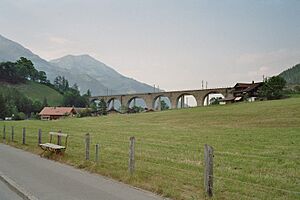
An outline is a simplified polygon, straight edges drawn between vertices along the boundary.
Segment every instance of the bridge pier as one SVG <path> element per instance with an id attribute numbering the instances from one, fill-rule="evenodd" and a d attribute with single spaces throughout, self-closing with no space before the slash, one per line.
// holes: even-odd
<path id="1" fill-rule="evenodd" d="M 171 103 L 171 109 L 177 109 L 177 98 L 174 98 L 170 99 Z"/>
<path id="2" fill-rule="evenodd" d="M 149 110 L 154 110 L 154 106 L 153 103 L 154 105 L 153 100 L 152 98 L 145 98 L 144 100 L 146 104 L 146 106 L 148 109 Z"/>
<path id="3" fill-rule="evenodd" d="M 161 107 L 161 96 L 159 96 L 158 101 L 158 110 L 161 111 L 162 110 Z M 154 104 L 154 106 L 155 106 L 155 105 Z"/>

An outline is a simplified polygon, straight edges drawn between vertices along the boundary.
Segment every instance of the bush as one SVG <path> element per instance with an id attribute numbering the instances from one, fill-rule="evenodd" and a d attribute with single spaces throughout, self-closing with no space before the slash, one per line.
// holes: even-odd
<path id="1" fill-rule="evenodd" d="M 298 93 L 300 93 L 300 86 L 298 85 L 294 87 L 294 91 Z"/>
<path id="2" fill-rule="evenodd" d="M 81 117 L 79 118 L 84 117 L 91 116 L 92 112 L 91 109 L 86 108 L 86 109 L 81 110 L 77 115 L 77 117 Z"/>
<path id="3" fill-rule="evenodd" d="M 30 119 L 40 119 L 40 115 L 39 117 L 38 113 L 36 113 L 32 112 L 30 115 Z"/>
<path id="4" fill-rule="evenodd" d="M 277 76 L 274 76 L 264 81 L 264 85 L 259 89 L 258 94 L 259 92 L 259 97 L 268 99 L 269 100 L 275 99 L 279 99 L 284 97 L 284 92 L 283 90 L 286 84 L 286 80 L 281 77 Z"/>
<path id="5" fill-rule="evenodd" d="M 128 107 L 124 105 L 121 105 L 120 110 L 119 108 L 120 112 L 124 114 L 124 113 L 128 113 Z"/>
<path id="6" fill-rule="evenodd" d="M 98 105 L 99 105 L 99 110 L 98 111 L 99 115 L 107 115 L 107 105 L 104 99 L 101 99 Z"/>
<path id="7" fill-rule="evenodd" d="M 15 120 L 24 120 L 26 117 L 25 113 L 21 112 L 18 113 L 13 116 L 14 121 Z"/>
<path id="8" fill-rule="evenodd" d="M 145 109 L 143 107 L 139 106 L 133 106 L 130 110 L 129 108 L 129 112 L 132 113 L 139 113 L 144 111 Z"/>

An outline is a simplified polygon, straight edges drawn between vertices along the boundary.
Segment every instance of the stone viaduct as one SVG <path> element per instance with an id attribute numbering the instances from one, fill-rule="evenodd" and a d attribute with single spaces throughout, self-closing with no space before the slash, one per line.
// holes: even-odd
<path id="1" fill-rule="evenodd" d="M 108 105 L 116 100 L 118 100 L 121 104 L 121 106 L 125 106 L 128 107 L 132 100 L 135 100 L 136 98 L 140 98 L 144 100 L 146 104 L 146 106 L 149 110 L 152 109 L 154 110 L 155 103 L 158 98 L 167 97 L 169 100 L 171 105 L 171 109 L 178 108 L 178 104 L 180 101 L 180 105 L 179 108 L 184 106 L 185 102 L 184 101 L 184 96 L 189 95 L 191 95 L 195 97 L 197 104 L 197 106 L 203 106 L 205 98 L 210 94 L 221 94 L 225 97 L 227 97 L 232 94 L 232 88 L 216 88 L 214 89 L 191 90 L 177 91 L 167 91 L 169 92 L 160 91 L 162 92 L 144 93 L 130 94 L 116 95 L 102 96 L 98 96 L 90 97 L 90 101 L 92 101 L 104 99 L 104 100 L 107 104 Z"/>

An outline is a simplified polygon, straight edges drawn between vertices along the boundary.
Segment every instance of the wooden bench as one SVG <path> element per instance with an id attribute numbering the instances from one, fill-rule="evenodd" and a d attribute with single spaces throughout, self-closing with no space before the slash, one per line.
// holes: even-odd
<path id="1" fill-rule="evenodd" d="M 65 152 L 65 151 L 67 147 L 67 143 L 68 135 L 60 132 L 49 132 L 49 143 L 40 144 L 39 146 L 45 151 L 42 154 L 46 151 L 48 151 L 53 152 L 57 154 L 61 154 L 61 153 Z M 57 136 L 57 144 L 52 143 L 53 137 L 53 136 Z M 62 146 L 61 143 L 61 138 L 64 137 L 65 137 L 65 146 Z"/>

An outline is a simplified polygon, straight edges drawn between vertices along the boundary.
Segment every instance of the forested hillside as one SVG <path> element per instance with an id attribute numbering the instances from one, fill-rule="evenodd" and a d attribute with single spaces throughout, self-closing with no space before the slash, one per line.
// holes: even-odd
<path id="1" fill-rule="evenodd" d="M 280 74 L 279 76 L 283 77 L 287 82 L 289 84 L 300 84 L 300 64 L 298 64 L 286 70 L 281 73 Z"/>
<path id="2" fill-rule="evenodd" d="M 0 62 L 0 119 L 4 119 L 6 116 L 16 120 L 30 118 L 36 118 L 41 109 L 46 106 L 66 106 L 85 107 L 89 106 L 88 98 L 90 95 L 90 91 L 86 94 L 81 96 L 79 92 L 77 84 L 75 84 L 71 87 L 69 87 L 68 80 L 60 76 L 56 77 L 54 84 L 50 83 L 45 72 L 36 70 L 31 60 L 22 57 L 15 62 Z"/>
<path id="3" fill-rule="evenodd" d="M 46 98 L 48 106 L 58 106 L 62 104 L 63 102 L 63 95 L 56 90 L 47 86 L 48 85 L 41 84 L 31 81 L 26 81 L 25 83 L 13 84 L 6 83 L 2 82 L 0 84 L 0 91 L 4 91 L 4 88 L 8 88 L 15 89 L 26 96 L 33 101 L 38 101 L 43 102 Z"/>

